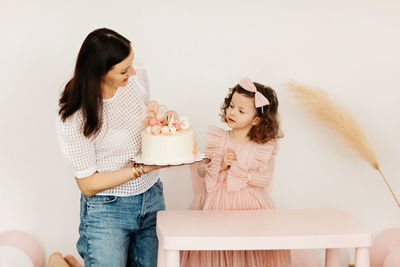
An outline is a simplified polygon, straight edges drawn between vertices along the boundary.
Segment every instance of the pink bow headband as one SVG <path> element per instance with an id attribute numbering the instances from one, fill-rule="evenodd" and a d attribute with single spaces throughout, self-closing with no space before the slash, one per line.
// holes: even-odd
<path id="1" fill-rule="evenodd" d="M 241 79 L 239 83 L 240 86 L 244 89 L 248 91 L 256 93 L 255 94 L 255 104 L 256 108 L 263 107 L 265 106 L 270 104 L 268 99 L 261 93 L 257 90 L 253 82 L 247 77 Z M 262 109 L 262 114 L 263 112 L 263 108 Z"/>

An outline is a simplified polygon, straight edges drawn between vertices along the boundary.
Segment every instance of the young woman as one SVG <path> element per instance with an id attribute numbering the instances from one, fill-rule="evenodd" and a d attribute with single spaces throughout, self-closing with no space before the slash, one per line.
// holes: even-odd
<path id="1" fill-rule="evenodd" d="M 112 30 L 103 28 L 91 32 L 84 41 L 78 55 L 73 77 L 66 85 L 59 99 L 59 114 L 57 122 L 57 131 L 61 151 L 72 169 L 77 183 L 82 193 L 79 231 L 80 237 L 76 246 L 84 261 L 85 267 L 96 266 L 156 266 L 158 240 L 155 231 L 157 211 L 165 209 L 162 184 L 159 178 L 159 166 L 132 165 L 130 158 L 138 153 L 141 145 L 142 121 L 146 115 L 146 106 L 149 96 L 149 88 L 145 70 L 140 67 L 133 68 L 134 53 L 129 40 Z"/>

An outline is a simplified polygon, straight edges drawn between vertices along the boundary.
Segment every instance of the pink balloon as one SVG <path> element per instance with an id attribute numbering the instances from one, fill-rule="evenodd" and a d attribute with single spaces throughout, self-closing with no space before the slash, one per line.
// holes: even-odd
<path id="1" fill-rule="evenodd" d="M 390 251 L 390 253 L 389 253 L 384 261 L 383 267 L 399 267 L 400 265 L 400 246 L 398 246 Z"/>
<path id="2" fill-rule="evenodd" d="M 44 267 L 44 255 L 42 249 L 40 245 L 34 237 L 24 232 L 15 230 L 11 231 L 4 232 L 0 234 L 0 245 L 4 245 L 16 247 L 26 253 L 32 261 L 35 267 Z"/>
<path id="3" fill-rule="evenodd" d="M 373 241 L 372 246 L 370 250 L 370 261 L 371 267 L 382 267 L 386 257 L 392 250 L 400 245 L 400 228 L 390 228 L 392 229 L 387 229 L 378 234 Z"/>
<path id="4" fill-rule="evenodd" d="M 292 267 L 320 267 L 321 265 L 316 254 L 313 250 L 291 250 L 291 255 Z"/>

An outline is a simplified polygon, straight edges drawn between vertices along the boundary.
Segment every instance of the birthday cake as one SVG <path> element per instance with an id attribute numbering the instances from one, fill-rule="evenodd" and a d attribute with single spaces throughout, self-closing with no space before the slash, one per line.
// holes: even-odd
<path id="1" fill-rule="evenodd" d="M 188 119 L 186 116 L 179 117 L 177 113 L 172 110 L 168 110 L 166 106 L 160 105 L 155 101 L 151 101 L 147 106 L 147 116 L 143 121 L 143 125 L 145 129 L 142 133 L 142 152 L 141 157 L 144 162 L 157 164 L 161 163 L 170 164 L 170 163 L 189 162 L 194 160 L 197 153 L 195 133 L 189 128 L 190 126 Z"/>

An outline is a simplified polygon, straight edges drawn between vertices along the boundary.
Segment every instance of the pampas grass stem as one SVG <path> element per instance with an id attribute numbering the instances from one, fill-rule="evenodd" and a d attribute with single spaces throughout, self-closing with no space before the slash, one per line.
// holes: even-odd
<path id="1" fill-rule="evenodd" d="M 381 171 L 374 151 L 361 127 L 352 114 L 347 108 L 332 101 L 328 94 L 318 87 L 311 87 L 292 81 L 285 84 L 288 89 L 293 93 L 296 99 L 327 127 L 334 131 L 341 139 L 344 143 L 354 150 L 375 169 L 379 172 L 386 185 L 390 191 L 398 206 L 400 209 L 400 204 L 387 180 Z"/>
<path id="2" fill-rule="evenodd" d="M 380 169 L 379 167 L 378 169 L 377 169 L 384 181 L 391 193 L 399 208 L 400 208 L 400 204 L 399 201 L 396 197 L 392 189 L 387 180 Z"/>

